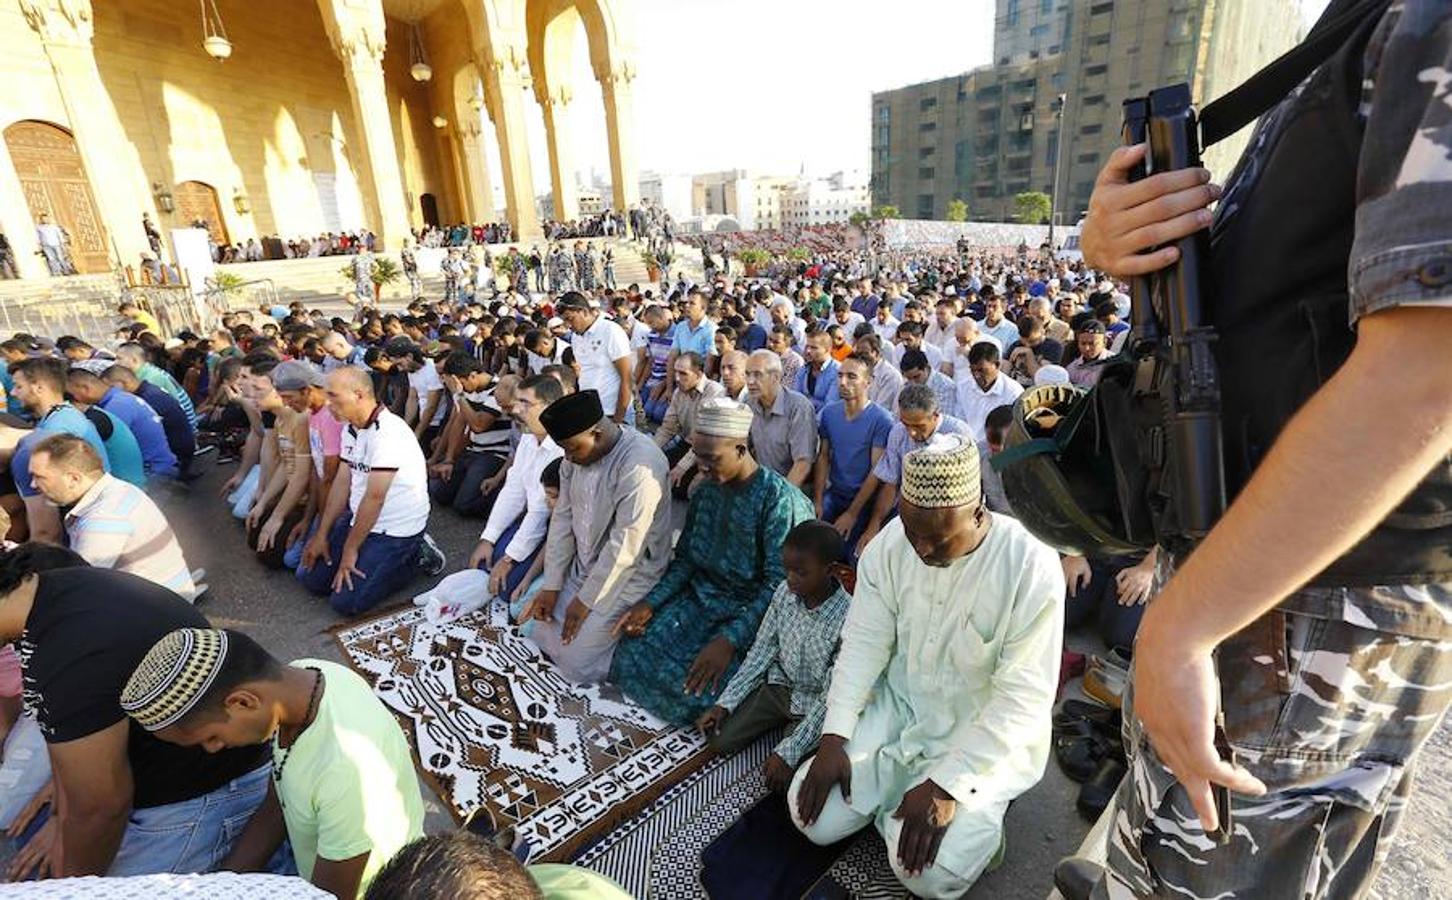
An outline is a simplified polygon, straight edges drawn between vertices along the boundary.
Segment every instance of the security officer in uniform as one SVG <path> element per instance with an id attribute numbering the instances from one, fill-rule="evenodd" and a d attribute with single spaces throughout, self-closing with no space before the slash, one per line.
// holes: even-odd
<path id="1" fill-rule="evenodd" d="M 1117 149 L 1098 177 L 1081 239 L 1086 263 L 1123 278 L 1162 270 L 1178 259 L 1173 240 L 1210 228 L 1209 316 L 1215 329 L 1228 510 L 1188 558 L 1167 560 L 1163 584 L 1140 625 L 1125 721 L 1130 770 L 1117 795 L 1105 870 L 1075 858 L 1060 864 L 1055 880 L 1066 897 L 1356 897 L 1369 888 L 1406 805 L 1419 752 L 1452 700 L 1452 280 L 1452 4 L 1435 0 L 1334 0 L 1303 46 L 1335 28 L 1344 35 L 1305 79 L 1261 117 L 1244 155 L 1222 190 L 1202 168 L 1169 171 L 1131 182 L 1144 146 Z M 1216 785 L 1229 788 L 1227 833 L 1217 841 Z M 1217 708 L 1223 713 L 1223 746 L 1215 746 Z"/>

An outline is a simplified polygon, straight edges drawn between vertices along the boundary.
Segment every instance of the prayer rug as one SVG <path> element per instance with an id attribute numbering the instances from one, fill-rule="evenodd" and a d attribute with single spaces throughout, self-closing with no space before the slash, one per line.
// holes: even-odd
<path id="1" fill-rule="evenodd" d="M 421 772 L 458 821 L 486 805 L 501 828 L 511 826 L 531 842 L 533 861 L 568 861 L 710 759 L 704 739 L 694 730 L 671 726 L 631 703 L 613 686 L 570 683 L 510 622 L 504 605 L 497 603 L 446 625 L 429 625 L 421 607 L 403 608 L 335 631 L 345 658 L 400 721 Z"/>
<path id="2" fill-rule="evenodd" d="M 578 857 L 574 862 L 613 878 L 635 897 L 683 899 L 707 897 L 701 884 L 702 852 L 768 792 L 760 771 L 778 736 L 767 736 L 731 757 L 714 757 L 643 810 Z"/>
<path id="3" fill-rule="evenodd" d="M 870 826 L 858 834 L 846 851 L 834 862 L 830 868 L 802 897 L 806 900 L 844 900 L 910 900 L 912 895 L 904 888 L 892 870 L 886 845 L 874 827 Z"/>

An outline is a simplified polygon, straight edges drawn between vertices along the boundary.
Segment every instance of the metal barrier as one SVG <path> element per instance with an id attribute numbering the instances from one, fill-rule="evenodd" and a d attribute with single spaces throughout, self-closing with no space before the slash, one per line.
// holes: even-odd
<path id="1" fill-rule="evenodd" d="M 21 332 L 53 339 L 63 335 L 73 335 L 98 346 L 113 343 L 127 322 L 118 313 L 119 303 L 129 300 L 153 315 L 162 329 L 159 336 L 165 339 L 187 330 L 203 335 L 219 326 L 223 315 L 236 310 L 275 306 L 279 301 L 279 292 L 272 278 L 261 278 L 209 289 L 196 296 L 188 284 L 128 284 L 125 274 L 118 272 L 114 285 L 71 285 L 69 291 L 79 296 L 36 299 L 29 302 L 12 298 L 0 303 L 0 326 L 5 337 Z M 47 284 L 52 288 L 65 285 Z"/>

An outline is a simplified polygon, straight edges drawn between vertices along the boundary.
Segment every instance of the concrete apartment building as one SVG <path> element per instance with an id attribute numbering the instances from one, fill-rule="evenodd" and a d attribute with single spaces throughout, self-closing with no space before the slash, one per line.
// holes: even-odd
<path id="1" fill-rule="evenodd" d="M 1058 96 L 1065 95 L 1062 129 L 1067 154 L 1057 167 L 1058 223 L 1074 224 L 1086 208 L 1095 177 L 1105 157 L 1120 143 L 1121 102 L 1156 87 L 1187 81 L 1202 105 L 1229 90 L 1300 39 L 1304 31 L 1297 0 L 996 0 L 994 63 L 967 73 L 873 94 L 871 111 L 871 204 L 894 204 L 906 218 L 943 219 L 952 199 L 964 200 L 971 220 L 1000 221 L 1012 219 L 1014 195 L 1028 190 L 1054 194 L 1060 129 Z M 1206 157 L 1213 171 L 1225 175 L 1248 137 L 1248 130 L 1216 146 Z"/>

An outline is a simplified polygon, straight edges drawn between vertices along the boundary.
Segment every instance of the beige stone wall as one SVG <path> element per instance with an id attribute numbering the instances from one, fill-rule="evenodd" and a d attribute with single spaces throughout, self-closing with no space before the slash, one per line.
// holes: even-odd
<path id="1" fill-rule="evenodd" d="M 152 181 L 169 189 L 182 181 L 200 181 L 214 187 L 230 238 L 312 235 L 341 226 L 378 227 L 343 71 L 329 44 L 317 5 L 309 0 L 258 0 L 223 11 L 234 56 L 221 64 L 203 53 L 196 10 L 169 0 L 112 0 L 95 4 L 94 53 L 101 77 L 143 172 L 142 196 L 149 196 Z M 422 224 L 419 195 L 433 192 L 443 211 L 457 203 L 434 130 L 428 88 L 408 78 L 407 27 L 390 20 L 384 66 L 395 138 L 411 224 Z M 19 119 L 38 119 L 71 127 L 41 42 L 12 2 L 0 5 L 0 129 Z M 238 191 L 246 197 L 251 211 L 239 214 L 232 199 Z M 173 214 L 156 217 L 162 228 L 184 225 Z M 114 230 L 133 223 L 108 223 Z"/>

